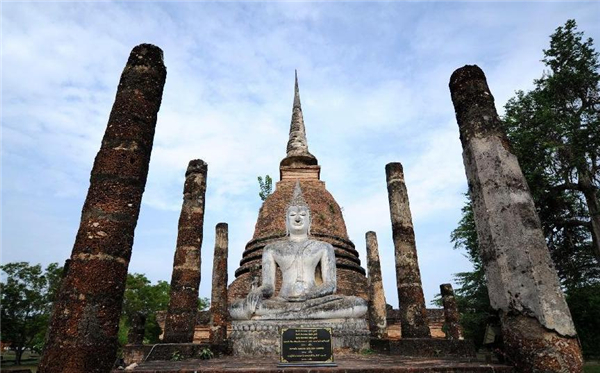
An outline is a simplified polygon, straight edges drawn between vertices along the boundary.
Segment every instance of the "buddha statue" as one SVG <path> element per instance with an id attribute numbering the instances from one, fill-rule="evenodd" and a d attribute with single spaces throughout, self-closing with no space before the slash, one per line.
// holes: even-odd
<path id="1" fill-rule="evenodd" d="M 263 248 L 262 261 L 262 285 L 251 290 L 245 299 L 239 299 L 233 302 L 230 308 L 230 313 L 233 320 L 282 320 L 359 318 L 364 316 L 367 311 L 367 302 L 362 298 L 353 296 L 335 295 L 336 287 L 336 263 L 334 250 L 331 244 L 309 238 L 311 220 L 309 207 L 303 198 L 300 183 L 297 181 L 292 200 L 286 209 L 286 220 L 287 238 L 267 245 Z M 282 276 L 282 283 L 279 293 L 275 295 L 276 266 L 280 268 Z"/>

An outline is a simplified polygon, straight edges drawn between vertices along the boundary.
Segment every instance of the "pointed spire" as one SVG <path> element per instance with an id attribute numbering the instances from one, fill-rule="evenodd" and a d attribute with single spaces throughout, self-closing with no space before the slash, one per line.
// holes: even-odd
<path id="1" fill-rule="evenodd" d="M 295 90 L 293 108 L 296 109 L 294 108 L 299 108 L 301 111 L 301 105 L 299 91 L 298 81 L 297 70 L 295 70 Z"/>
<path id="2" fill-rule="evenodd" d="M 300 100 L 297 70 L 295 72 L 295 86 L 293 108 L 291 123 L 290 127 L 289 140 L 287 146 L 287 156 L 281 162 L 281 166 L 304 165 L 316 165 L 318 164 L 317 160 L 308 150 L 305 127 Z"/>

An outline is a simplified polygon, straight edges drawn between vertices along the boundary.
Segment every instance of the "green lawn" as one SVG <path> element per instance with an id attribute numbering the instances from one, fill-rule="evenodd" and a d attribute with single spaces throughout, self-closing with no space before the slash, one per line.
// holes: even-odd
<path id="1" fill-rule="evenodd" d="M 600 363 L 597 361 L 594 361 L 590 362 L 586 362 L 585 366 L 584 367 L 584 373 L 600 373 Z"/>
<path id="2" fill-rule="evenodd" d="M 7 351 L 2 353 L 2 357 L 1 372 L 9 372 L 13 370 L 26 369 L 30 369 L 34 373 L 37 371 L 37 366 L 39 362 L 39 355 L 35 353 L 24 352 L 22 358 L 22 363 L 19 367 L 14 365 L 15 355 L 14 351 Z"/>

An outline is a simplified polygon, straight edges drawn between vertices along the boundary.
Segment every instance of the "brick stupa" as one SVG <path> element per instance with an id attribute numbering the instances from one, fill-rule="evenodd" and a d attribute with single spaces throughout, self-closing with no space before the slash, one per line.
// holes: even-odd
<path id="1" fill-rule="evenodd" d="M 245 298 L 252 287 L 261 285 L 261 270 L 262 250 L 268 243 L 286 238 L 285 215 L 287 205 L 292 197 L 296 180 L 300 181 L 303 195 L 311 210 L 312 220 L 310 234 L 313 238 L 332 244 L 335 250 L 337 273 L 337 294 L 358 296 L 368 300 L 367 280 L 354 244 L 349 240 L 342 212 L 338 204 L 320 179 L 320 167 L 316 158 L 308 150 L 306 135 L 299 94 L 297 75 L 296 74 L 293 110 L 286 156 L 280 163 L 280 181 L 276 183 L 275 190 L 264 202 L 260 210 L 253 237 L 247 244 L 238 268 L 235 272 L 236 277 L 228 289 L 228 299 L 230 303 L 235 299 Z M 277 268 L 276 294 L 280 291 L 281 273 Z"/>

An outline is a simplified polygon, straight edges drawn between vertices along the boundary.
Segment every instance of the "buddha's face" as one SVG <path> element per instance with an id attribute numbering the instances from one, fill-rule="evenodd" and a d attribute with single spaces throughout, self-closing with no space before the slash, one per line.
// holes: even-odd
<path id="1" fill-rule="evenodd" d="M 291 206 L 287 211 L 286 224 L 290 235 L 307 235 L 310 225 L 310 214 L 309 210 L 305 207 L 299 206 Z"/>

